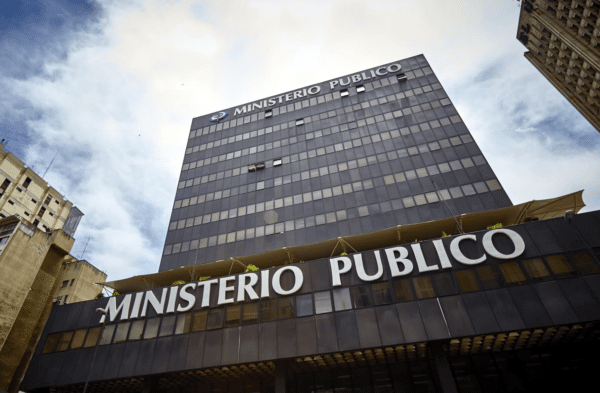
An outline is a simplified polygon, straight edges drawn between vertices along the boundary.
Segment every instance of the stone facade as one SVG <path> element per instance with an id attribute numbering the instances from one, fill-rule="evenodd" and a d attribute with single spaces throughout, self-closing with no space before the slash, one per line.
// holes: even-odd
<path id="1" fill-rule="evenodd" d="M 0 233 L 2 245 L 0 252 L 0 391 L 18 391 L 18 387 L 52 308 L 52 294 L 58 285 L 64 259 L 73 246 L 74 239 L 61 230 L 49 232 L 42 231 L 23 219 L 12 216 L 0 220 Z"/>
<path id="2" fill-rule="evenodd" d="M 525 56 L 567 99 L 599 132 L 600 129 L 600 2 L 596 0 L 539 0 L 522 2 L 517 39 L 529 49 Z"/>
<path id="3" fill-rule="evenodd" d="M 4 146 L 0 144 L 0 217 L 4 218 L 13 215 L 17 215 L 28 221 L 41 230 L 63 229 L 68 235 L 73 236 L 83 213 L 55 189 L 47 184 L 41 177 L 14 155 L 4 150 Z"/>
<path id="4" fill-rule="evenodd" d="M 67 304 L 95 299 L 102 294 L 102 286 L 97 284 L 106 282 L 107 275 L 85 260 L 79 260 L 69 255 L 65 260 L 65 266 L 60 280 L 60 284 L 53 296 L 53 300 L 55 304 Z"/>

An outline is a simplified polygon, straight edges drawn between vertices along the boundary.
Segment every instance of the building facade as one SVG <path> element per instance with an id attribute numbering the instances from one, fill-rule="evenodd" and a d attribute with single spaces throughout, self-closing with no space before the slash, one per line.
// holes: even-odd
<path id="1" fill-rule="evenodd" d="M 68 234 L 73 237 L 83 213 L 55 189 L 47 184 L 45 180 L 28 167 L 19 159 L 11 153 L 4 150 L 4 146 L 0 143 L 0 218 L 17 215 L 30 222 L 36 227 L 42 230 L 62 229 Z"/>
<path id="2" fill-rule="evenodd" d="M 596 0 L 524 0 L 521 6 L 517 39 L 529 50 L 524 55 L 600 133 L 600 2 Z"/>
<path id="3" fill-rule="evenodd" d="M 533 203 L 461 216 L 464 233 L 440 238 L 441 232 L 453 228 L 452 218 L 405 226 L 403 241 L 391 230 L 379 231 L 377 246 L 367 234 L 346 239 L 360 251 L 289 264 L 284 262 L 253 272 L 226 273 L 229 267 L 221 260 L 225 274 L 178 285 L 135 290 L 118 296 L 54 308 L 21 389 L 28 392 L 79 392 L 88 380 L 88 392 L 358 392 L 473 392 L 589 390 L 596 378 L 600 309 L 600 211 L 562 217 L 560 200 L 545 201 L 546 211 Z M 142 285 L 160 276 L 171 278 L 172 270 L 144 277 L 125 280 L 120 285 Z M 562 200 L 581 200 L 575 194 Z M 99 307 L 106 316 L 93 311 Z"/>
<path id="4" fill-rule="evenodd" d="M 73 247 L 74 239 L 62 230 L 44 231 L 21 217 L 12 216 L 0 219 L 0 391 L 16 392 L 26 369 L 52 308 L 52 295 L 59 285 L 64 259 Z"/>
<path id="5" fill-rule="evenodd" d="M 53 305 L 54 293 L 59 292 L 66 261 L 73 259 L 69 254 L 74 242 L 73 237 L 83 213 L 30 168 L 0 144 L 0 391 L 17 391 L 28 364 Z M 77 287 L 78 293 L 88 293 L 83 287 L 88 283 L 80 283 Z"/>
<path id="6" fill-rule="evenodd" d="M 193 119 L 160 267 L 161 271 L 317 242 L 321 240 L 370 232 L 395 226 L 434 220 L 461 214 L 510 206 L 510 200 L 424 57 L 420 55 Z"/>
<path id="7" fill-rule="evenodd" d="M 61 305 L 78 302 L 92 300 L 102 295 L 103 286 L 101 284 L 106 281 L 107 275 L 85 260 L 78 260 L 70 255 L 65 258 L 63 270 L 60 279 L 60 285 L 53 294 L 53 303 L 56 305 Z"/>
<path id="8" fill-rule="evenodd" d="M 584 206 L 580 192 L 558 198 L 513 206 L 423 56 L 418 56 L 194 119 L 159 272 L 107 284 L 121 295 L 55 307 L 41 338 L 21 389 L 30 392 L 104 392 L 265 392 L 288 393 L 321 392 L 479 392 L 584 389 L 594 380 L 600 321 L 600 212 L 574 215 Z"/>

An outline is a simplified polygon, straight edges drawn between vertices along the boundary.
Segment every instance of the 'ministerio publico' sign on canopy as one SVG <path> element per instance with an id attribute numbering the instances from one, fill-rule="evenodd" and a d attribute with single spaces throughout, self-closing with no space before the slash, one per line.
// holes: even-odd
<path id="1" fill-rule="evenodd" d="M 304 282 L 304 273 L 298 266 L 291 265 L 278 268 L 227 276 L 163 288 L 159 297 L 152 290 L 124 295 L 118 304 L 116 297 L 110 297 L 106 309 L 109 321 L 145 318 L 150 307 L 159 315 L 188 311 L 195 307 L 199 298 L 201 308 L 208 307 L 211 303 L 211 293 L 213 288 L 217 288 L 217 306 L 249 301 L 271 297 L 271 289 L 279 296 L 291 295 L 301 290 Z M 477 265 L 485 262 L 489 256 L 503 260 L 516 258 L 523 254 L 526 246 L 522 238 L 516 231 L 504 228 L 487 231 L 480 240 L 483 252 L 475 258 L 467 257 L 460 248 L 463 242 L 479 242 L 475 234 L 468 234 L 457 236 L 446 245 L 440 238 L 432 242 L 437 258 L 426 259 L 420 243 L 392 247 L 344 256 L 329 258 L 329 269 L 332 287 L 342 286 L 342 277 L 354 270 L 360 281 L 370 282 L 382 279 L 386 266 L 392 278 L 453 268 L 450 256 L 461 265 Z M 512 252 L 508 253 L 499 251 L 492 241 L 495 235 L 504 236 L 512 243 Z M 373 253 L 375 266 L 366 266 L 362 256 L 367 253 Z M 285 274 L 293 276 L 292 280 L 281 280 Z M 104 314 L 98 323 L 106 322 Z"/>

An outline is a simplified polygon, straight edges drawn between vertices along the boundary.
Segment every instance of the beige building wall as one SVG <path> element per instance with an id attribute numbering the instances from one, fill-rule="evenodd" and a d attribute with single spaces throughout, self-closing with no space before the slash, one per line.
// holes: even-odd
<path id="1" fill-rule="evenodd" d="M 600 133 L 600 0 L 523 0 L 521 8 L 517 38 L 530 50 L 524 55 Z"/>
<path id="2" fill-rule="evenodd" d="M 0 220 L 0 387 L 0 391 L 16 392 L 52 307 L 52 295 L 60 284 L 59 280 L 65 258 L 73 247 L 74 239 L 61 230 L 49 232 L 40 230 L 22 218 L 8 217 Z"/>
<path id="3" fill-rule="evenodd" d="M 90 300 L 97 298 L 102 292 L 102 285 L 97 285 L 106 282 L 107 275 L 85 260 L 78 260 L 70 255 L 65 258 L 65 263 L 60 282 L 53 296 L 53 300 L 55 304 L 66 304 Z"/>
<path id="4" fill-rule="evenodd" d="M 65 226 L 71 216 L 75 229 L 82 214 L 73 204 L 64 198 L 57 190 L 50 186 L 39 176 L 14 155 L 4 150 L 4 146 L 0 144 L 0 218 L 18 215 L 42 230 L 63 229 L 72 236 L 74 233 L 74 229 Z"/>

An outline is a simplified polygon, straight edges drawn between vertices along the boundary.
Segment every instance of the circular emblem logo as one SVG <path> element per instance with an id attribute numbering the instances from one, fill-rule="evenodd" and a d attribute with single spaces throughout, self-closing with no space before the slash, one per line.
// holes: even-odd
<path id="1" fill-rule="evenodd" d="M 228 113 L 224 111 L 222 111 L 211 116 L 210 119 L 211 122 L 217 122 L 224 118 L 228 115 Z"/>

